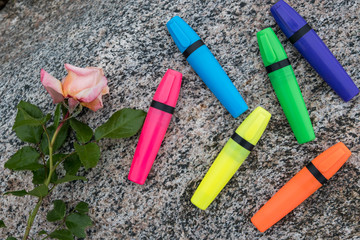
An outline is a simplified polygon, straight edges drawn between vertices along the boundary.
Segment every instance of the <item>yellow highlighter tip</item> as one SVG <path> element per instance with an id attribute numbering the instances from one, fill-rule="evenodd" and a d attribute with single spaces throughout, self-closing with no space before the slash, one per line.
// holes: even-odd
<path id="1" fill-rule="evenodd" d="M 235 132 L 244 138 L 249 142 L 254 145 L 256 145 L 266 128 L 271 117 L 271 115 L 268 111 L 263 108 L 259 106 L 248 116 L 238 128 Z"/>

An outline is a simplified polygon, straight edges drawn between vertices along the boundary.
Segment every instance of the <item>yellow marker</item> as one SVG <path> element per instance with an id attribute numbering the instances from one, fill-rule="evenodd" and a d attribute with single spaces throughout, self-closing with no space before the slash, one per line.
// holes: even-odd
<path id="1" fill-rule="evenodd" d="M 216 197 L 235 173 L 247 157 L 252 149 L 257 143 L 264 131 L 270 119 L 271 115 L 270 113 L 261 107 L 257 107 L 243 122 L 238 128 L 226 144 L 212 165 L 192 197 L 191 202 L 202 210 L 206 209 Z"/>

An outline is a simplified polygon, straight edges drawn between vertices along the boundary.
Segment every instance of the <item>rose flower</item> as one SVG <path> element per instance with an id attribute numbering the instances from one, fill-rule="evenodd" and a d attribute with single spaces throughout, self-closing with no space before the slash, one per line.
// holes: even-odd
<path id="1" fill-rule="evenodd" d="M 62 102 L 65 98 L 69 98 L 68 102 L 71 110 L 73 110 L 79 103 L 82 105 L 95 111 L 103 107 L 102 99 L 102 95 L 110 93 L 107 84 L 107 80 L 104 75 L 102 68 L 94 67 L 79 68 L 65 63 L 65 67 L 68 72 L 68 74 L 61 82 L 45 71 L 46 70 L 41 69 L 41 82 L 53 99 L 54 104 Z"/>

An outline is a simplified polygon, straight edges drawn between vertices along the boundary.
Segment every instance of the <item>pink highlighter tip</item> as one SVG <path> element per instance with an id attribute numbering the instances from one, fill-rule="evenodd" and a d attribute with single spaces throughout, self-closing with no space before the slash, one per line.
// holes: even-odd
<path id="1" fill-rule="evenodd" d="M 168 69 L 161 81 L 155 93 L 153 100 L 157 101 L 170 106 L 175 107 L 179 94 L 181 86 L 182 79 L 182 75 L 181 73 L 171 69 Z"/>

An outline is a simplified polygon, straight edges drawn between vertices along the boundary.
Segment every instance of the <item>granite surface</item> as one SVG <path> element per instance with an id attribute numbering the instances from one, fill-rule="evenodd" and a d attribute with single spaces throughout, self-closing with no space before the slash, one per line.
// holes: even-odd
<path id="1" fill-rule="evenodd" d="M 102 66 L 109 81 L 110 94 L 104 98 L 104 108 L 96 113 L 85 111 L 80 118 L 94 128 L 102 123 L 115 111 L 125 107 L 147 110 L 158 83 L 168 68 L 183 72 L 183 83 L 176 111 L 146 184 L 142 186 L 129 182 L 127 176 L 139 135 L 123 140 L 104 140 L 100 142 L 102 153 L 100 163 L 95 169 L 80 172 L 90 181 L 68 183 L 56 188 L 50 198 L 45 200 L 32 230 L 33 235 L 42 228 L 50 230 L 55 226 L 44 219 L 53 199 L 63 199 L 73 206 L 79 199 L 88 202 L 91 208 L 90 215 L 95 225 L 87 230 L 89 239 L 360 239 L 360 178 L 360 95 L 346 103 L 324 82 L 286 39 L 276 24 L 269 11 L 274 1 L 142 1 L 18 0 L 11 0 L 0 13 L 0 192 L 19 189 L 32 189 L 32 174 L 4 169 L 3 164 L 22 144 L 11 129 L 16 113 L 16 104 L 23 99 L 38 105 L 46 112 L 53 111 L 54 107 L 48 94 L 41 85 L 39 74 L 41 67 L 60 79 L 66 74 L 63 64 L 68 63 L 78 66 Z M 179 15 L 193 27 L 215 55 L 245 99 L 251 111 L 260 105 L 273 114 L 268 128 L 252 153 L 216 199 L 205 212 L 190 203 L 191 196 L 213 161 L 235 129 L 249 113 L 249 111 L 234 120 L 194 72 L 178 50 L 166 29 L 166 22 L 175 15 Z M 282 186 L 296 173 L 318 154 L 339 141 L 343 141 L 353 154 L 341 169 L 331 180 L 297 208 L 265 233 L 261 233 L 249 222 L 252 215 Z M 291 61 L 311 117 L 317 138 L 312 142 L 301 145 L 297 143 L 273 91 L 260 57 L 255 32 L 270 26 L 277 33 Z M 300 1 L 288 1 L 296 9 L 302 13 L 339 60 L 358 86 L 360 86 L 360 4 L 358 0 Z M 4 219 L 8 229 L 0 229 L 0 240 L 9 235 L 20 237 L 24 231 L 28 214 L 35 204 L 35 198 L 29 197 L 0 196 L 0 219 Z"/>

